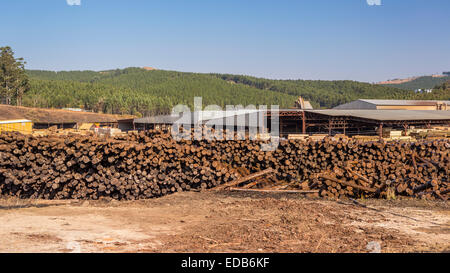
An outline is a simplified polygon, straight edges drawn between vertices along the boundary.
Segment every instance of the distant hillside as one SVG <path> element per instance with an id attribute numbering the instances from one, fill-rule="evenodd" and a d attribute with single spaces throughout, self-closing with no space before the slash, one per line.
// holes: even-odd
<path id="1" fill-rule="evenodd" d="M 450 92 L 450 80 L 449 80 L 444 83 L 435 87 L 434 91 L 438 91 L 441 90 Z"/>
<path id="2" fill-rule="evenodd" d="M 77 107 L 92 110 L 97 112 L 142 115 L 164 114 L 170 112 L 173 106 L 181 103 L 192 107 L 195 96 L 203 97 L 203 106 L 214 104 L 224 107 L 229 104 L 234 105 L 241 104 L 245 106 L 250 104 L 263 105 L 277 104 L 283 107 L 289 107 L 293 105 L 296 98 L 287 94 L 254 88 L 241 84 L 232 85 L 222 80 L 208 74 L 190 73 L 156 70 L 150 71 L 138 68 L 130 68 L 126 69 L 98 72 L 90 71 L 56 72 L 42 71 L 28 71 L 31 81 L 32 90 L 26 96 L 23 101 L 24 105 L 36 107 L 52 107 L 56 108 L 71 107 Z"/>
<path id="3" fill-rule="evenodd" d="M 121 69 L 97 72 L 93 71 L 80 71 L 58 72 L 31 70 L 27 71 L 32 86 L 31 91 L 26 94 L 23 100 L 23 106 L 63 108 L 67 107 L 80 108 L 97 112 L 117 114 L 130 114 L 140 116 L 169 113 L 174 105 L 181 104 L 192 106 L 194 96 L 203 96 L 203 106 L 214 104 L 224 107 L 228 105 L 278 105 L 283 108 L 293 107 L 296 99 L 301 96 L 310 101 L 315 108 L 330 108 L 360 98 L 399 99 L 413 99 L 418 97 L 413 91 L 404 90 L 393 87 L 350 81 L 317 81 L 295 80 L 272 80 L 239 75 L 190 73 L 159 70 L 150 70 L 138 68 Z"/>
<path id="4" fill-rule="evenodd" d="M 362 98 L 397 99 L 409 99 L 415 96 L 414 92 L 395 88 L 353 81 L 333 81 L 311 80 L 272 80 L 247 76 L 224 74 L 214 74 L 215 76 L 227 81 L 243 84 L 264 90 L 269 90 L 291 95 L 295 97 L 301 96 L 308 100 L 310 100 L 315 108 L 331 108 L 341 104 Z"/>
<path id="5" fill-rule="evenodd" d="M 440 76 L 426 76 L 410 78 L 402 80 L 396 80 L 385 82 L 378 83 L 381 85 L 389 87 L 394 87 L 406 90 L 426 89 L 430 89 L 447 81 L 450 80 L 449 76 L 438 75 Z"/>
<path id="6" fill-rule="evenodd" d="M 376 84 L 385 85 L 400 84 L 412 81 L 420 77 L 410 77 L 412 78 L 400 79 L 396 79 L 380 82 Z"/>
<path id="7" fill-rule="evenodd" d="M 450 100 L 450 80 L 447 81 L 439 85 L 434 88 L 433 89 L 432 93 L 424 93 L 419 95 L 418 97 L 419 99 L 428 100 L 437 99 L 435 98 L 442 100 Z"/>

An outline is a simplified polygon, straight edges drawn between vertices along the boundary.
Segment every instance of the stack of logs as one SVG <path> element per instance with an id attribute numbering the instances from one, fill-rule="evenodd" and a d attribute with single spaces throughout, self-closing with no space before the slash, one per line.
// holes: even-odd
<path id="1" fill-rule="evenodd" d="M 131 200 L 163 196 L 174 192 L 213 188 L 240 178 L 243 173 L 236 170 L 245 169 L 250 174 L 273 168 L 274 180 L 286 182 L 291 189 L 318 190 L 318 195 L 329 198 L 354 197 L 387 197 L 391 195 L 447 200 L 449 194 L 450 140 L 421 141 L 413 143 L 360 142 L 351 140 L 336 140 L 329 138 L 319 141 L 281 141 L 275 151 L 262 151 L 259 141 L 243 140 L 224 141 L 190 140 L 174 141 L 168 131 L 151 130 L 114 138 L 98 138 L 94 136 L 40 137 L 27 136 L 16 133 L 0 133 L 0 194 L 4 196 L 17 196 L 21 198 L 62 199 L 98 199 L 106 197 L 121 200 Z"/>

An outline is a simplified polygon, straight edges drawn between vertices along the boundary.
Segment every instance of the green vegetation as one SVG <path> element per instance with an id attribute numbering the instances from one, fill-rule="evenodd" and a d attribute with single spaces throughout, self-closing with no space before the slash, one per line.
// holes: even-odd
<path id="1" fill-rule="evenodd" d="M 442 84 L 435 87 L 433 91 L 448 91 L 450 92 L 450 80 L 448 80 L 448 81 Z M 448 94 L 446 95 L 450 95 L 450 93 L 446 93 Z"/>
<path id="2" fill-rule="evenodd" d="M 447 81 L 437 86 L 433 89 L 432 93 L 426 93 L 420 94 L 418 95 L 418 99 L 429 100 L 450 100 L 450 80 Z"/>
<path id="3" fill-rule="evenodd" d="M 315 108 L 330 108 L 354 100 L 362 98 L 385 99 L 449 99 L 445 91 L 437 91 L 430 94 L 416 94 L 412 91 L 353 81 L 317 81 L 295 80 L 272 80 L 238 75 L 189 73 L 157 70 L 149 71 L 139 68 L 129 68 L 125 69 L 98 72 L 92 71 L 80 71 L 58 72 L 30 70 L 26 72 L 30 76 L 31 90 L 24 96 L 23 105 L 34 107 L 51 107 L 55 108 L 74 107 L 106 113 L 123 114 L 132 114 L 140 116 L 169 113 L 173 106 L 180 104 L 185 104 L 192 107 L 194 95 L 202 97 L 204 106 L 214 104 L 224 107 L 228 105 L 271 105 L 276 104 L 283 108 L 293 107 L 296 99 L 301 96 L 310 101 Z"/>
<path id="4" fill-rule="evenodd" d="M 361 98 L 384 99 L 427 99 L 450 100 L 448 77 L 437 78 L 422 77 L 408 83 L 384 86 L 352 81 L 273 80 L 239 75 L 190 73 L 156 70 L 150 71 L 139 68 L 130 68 L 105 71 L 66 71 L 58 72 L 34 70 L 25 71 L 23 58 L 14 58 L 14 53 L 10 47 L 0 47 L 0 103 L 49 108 L 81 108 L 98 112 L 117 114 L 130 114 L 141 116 L 169 113 L 174 105 L 183 104 L 193 107 L 194 96 L 203 97 L 203 106 L 215 104 L 224 107 L 228 105 L 278 105 L 282 108 L 291 108 L 298 97 L 302 96 L 316 108 L 329 108 Z M 422 88 L 431 88 L 441 83 L 432 93 L 415 94 L 411 89 Z"/>
<path id="5" fill-rule="evenodd" d="M 123 70 L 114 70 L 101 72 L 85 71 L 64 72 L 34 71 L 28 71 L 31 81 L 32 89 L 24 100 L 24 104 L 35 107 L 52 107 L 56 108 L 71 107 L 79 107 L 99 112 L 142 115 L 169 113 L 173 106 L 180 104 L 185 104 L 192 107 L 194 96 L 199 96 L 203 98 L 203 105 L 217 104 L 222 107 L 229 104 L 234 105 L 241 104 L 245 106 L 250 104 L 263 105 L 279 104 L 282 108 L 292 106 L 296 98 L 287 94 L 266 90 L 262 90 L 242 84 L 232 84 L 207 74 L 189 73 L 166 71 L 148 71 L 138 68 L 128 68 Z"/>
<path id="6" fill-rule="evenodd" d="M 450 80 L 447 80 L 447 82 L 445 82 L 433 88 L 432 93 L 421 93 L 416 95 L 416 99 L 421 100 L 450 100 Z"/>
<path id="7" fill-rule="evenodd" d="M 380 99 L 411 99 L 415 96 L 414 92 L 395 88 L 353 81 L 330 81 L 294 80 L 271 80 L 247 76 L 231 75 L 228 74 L 224 75 L 215 74 L 215 76 L 227 81 L 243 84 L 261 89 L 274 91 L 291 95 L 295 97 L 301 96 L 307 100 L 310 100 L 315 108 L 331 108 L 344 103 L 363 98 Z"/>
<path id="8" fill-rule="evenodd" d="M 0 47 L 0 102 L 8 104 L 14 103 L 17 105 L 21 105 L 23 95 L 30 89 L 27 75 L 25 74 L 24 63 L 23 58 L 15 58 L 14 53 L 10 47 Z"/>
<path id="9" fill-rule="evenodd" d="M 282 108 L 294 107 L 294 103 L 300 95 L 310 102 L 316 108 L 329 108 L 361 98 L 384 99 L 427 99 L 450 100 L 449 83 L 450 76 L 440 78 L 422 77 L 408 83 L 384 86 L 352 81 L 273 80 L 240 75 L 190 73 L 156 70 L 149 71 L 141 68 L 130 68 L 105 71 L 66 71 L 58 72 L 24 69 L 25 61 L 21 58 L 14 58 L 14 53 L 10 47 L 0 47 L 0 103 L 47 108 L 81 108 L 98 112 L 117 114 L 130 114 L 140 116 L 170 113 L 171 109 L 179 103 L 193 107 L 193 97 L 203 97 L 203 105 L 218 105 L 224 108 L 228 105 L 278 105 Z M 432 93 L 415 94 L 411 89 L 422 88 L 431 88 L 439 84 Z"/>
<path id="10" fill-rule="evenodd" d="M 406 90 L 428 89 L 430 89 L 447 81 L 450 80 L 450 76 L 442 77 L 423 76 L 409 82 L 407 82 L 399 84 L 387 84 L 382 86 L 398 88 Z"/>

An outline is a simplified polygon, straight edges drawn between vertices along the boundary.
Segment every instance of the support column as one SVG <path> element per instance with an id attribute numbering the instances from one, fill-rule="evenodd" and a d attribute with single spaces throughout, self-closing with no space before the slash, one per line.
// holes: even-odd
<path id="1" fill-rule="evenodd" d="M 382 138 L 383 137 L 382 132 L 383 134 L 383 129 L 382 131 L 383 127 L 383 123 L 380 123 L 379 128 L 379 137 Z"/>
<path id="2" fill-rule="evenodd" d="M 329 120 L 329 136 L 331 136 L 332 128 L 332 120 Z"/>
<path id="3" fill-rule="evenodd" d="M 304 111 L 302 111 L 302 134 L 306 134 L 306 115 Z"/>
<path id="4" fill-rule="evenodd" d="M 283 120 L 281 117 L 279 120 L 279 125 L 280 131 L 279 129 L 280 136 L 284 136 L 283 133 L 284 135 L 283 124 Z"/>
<path id="5" fill-rule="evenodd" d="M 409 127 L 409 125 L 407 124 L 405 124 L 403 125 L 404 129 L 404 133 L 405 137 L 407 134 L 407 130 Z"/>

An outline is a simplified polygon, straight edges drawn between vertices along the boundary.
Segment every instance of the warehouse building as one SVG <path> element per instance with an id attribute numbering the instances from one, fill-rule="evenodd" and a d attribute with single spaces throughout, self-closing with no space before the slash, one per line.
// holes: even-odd
<path id="1" fill-rule="evenodd" d="M 290 134 L 325 134 L 330 135 L 343 134 L 351 136 L 354 135 L 378 135 L 383 129 L 388 128 L 400 130 L 406 130 L 412 127 L 419 128 L 430 128 L 433 126 L 450 126 L 450 111 L 428 110 L 334 110 L 336 109 L 321 110 L 281 109 L 274 111 L 258 111 L 243 113 L 231 112 L 219 117 L 215 116 L 210 113 L 201 116 L 197 121 L 202 125 L 215 124 L 223 125 L 232 124 L 238 124 L 238 120 L 244 121 L 246 130 L 257 126 L 264 125 L 264 131 L 272 132 L 272 123 L 279 127 L 279 132 L 281 137 L 286 137 Z M 119 120 L 119 128 L 124 131 L 131 130 L 146 130 L 166 126 L 172 126 L 175 121 L 181 121 L 182 124 L 194 125 L 194 112 L 189 115 L 179 116 L 163 116 L 149 117 L 137 119 Z M 273 122 L 272 119 L 276 114 L 278 117 L 278 122 Z M 256 120 L 254 117 L 250 119 L 251 115 L 257 115 Z M 235 130 L 242 129 L 235 126 Z"/>
<path id="2" fill-rule="evenodd" d="M 241 109 L 243 110 L 221 111 L 203 111 L 183 113 L 179 115 L 162 115 L 132 119 L 124 119 L 118 121 L 118 128 L 123 131 L 138 130 L 146 130 L 155 129 L 172 126 L 176 122 L 181 125 L 181 124 L 188 125 L 192 127 L 196 124 L 206 125 L 221 124 L 225 126 L 228 124 L 235 124 L 244 123 L 246 128 L 258 126 L 254 122 L 250 122 L 250 118 L 253 114 L 254 116 L 252 120 L 258 120 L 258 114 L 262 111 L 250 109 Z"/>
<path id="3" fill-rule="evenodd" d="M 169 126 L 173 124 L 177 120 L 181 117 L 177 116 L 165 115 L 157 115 L 159 116 L 143 117 L 145 118 L 126 119 L 118 120 L 118 127 L 120 130 L 125 132 L 133 130 L 149 130 L 157 128 L 161 128 L 165 126 Z"/>
<path id="4" fill-rule="evenodd" d="M 310 111 L 305 111 L 304 122 L 306 125 L 305 132 L 319 132 L 331 135 L 339 134 L 352 135 L 381 135 L 383 128 L 388 128 L 406 131 L 412 127 L 419 128 L 430 128 L 433 126 L 450 126 L 450 111 L 428 110 L 314 110 Z"/>
<path id="5" fill-rule="evenodd" d="M 450 110 L 450 101 L 443 101 L 425 100 L 421 101 L 417 100 L 388 100 L 366 99 L 361 99 L 344 104 L 338 106 L 332 109 L 341 110 L 358 110 L 356 109 L 365 110 Z"/>

